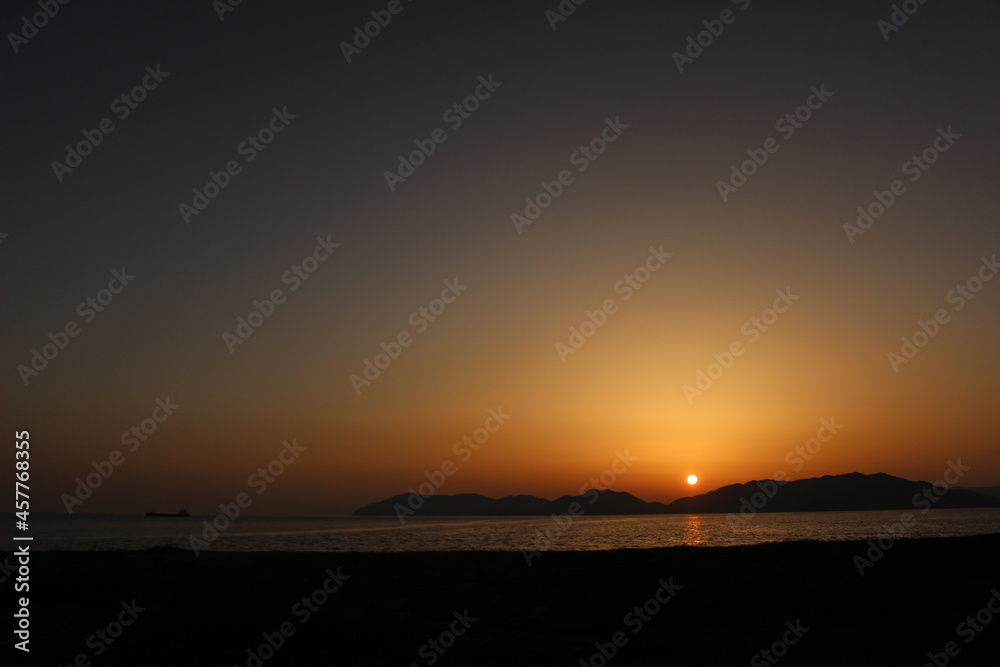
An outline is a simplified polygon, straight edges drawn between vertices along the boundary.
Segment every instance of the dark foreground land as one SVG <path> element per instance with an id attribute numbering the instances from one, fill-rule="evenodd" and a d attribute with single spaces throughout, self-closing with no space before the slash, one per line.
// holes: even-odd
<path id="1" fill-rule="evenodd" d="M 605 665 L 595 643 L 610 651 L 615 632 L 621 644 L 606 665 L 924 665 L 937 652 L 938 665 L 995 665 L 1000 654 L 1000 616 L 986 607 L 1000 585 L 1000 535 L 974 537 L 899 541 L 861 578 L 852 560 L 869 547 L 864 542 L 806 542 L 726 548 L 687 547 L 611 552 L 545 553 L 529 567 L 519 553 L 410 553 L 406 554 L 316 553 L 202 553 L 174 550 L 135 552 L 35 552 L 31 562 L 31 657 L 27 662 L 18 651 L 17 664 L 69 665 L 83 653 L 93 666 L 264 665 Z M 115 639 L 113 623 L 133 599 L 143 609 Z M 316 593 L 337 569 L 349 578 L 326 602 Z M 643 613 L 634 613 L 657 594 L 670 579 L 681 587 L 666 604 L 650 602 Z M 284 622 L 291 631 L 277 651 L 260 650 L 266 632 L 274 638 Z M 796 642 L 771 660 L 759 653 L 784 637 Z M 785 622 L 808 629 L 798 638 Z M 469 628 L 454 620 L 468 610 Z M 441 655 L 429 641 L 451 645 Z M 300 603 L 313 596 L 315 612 Z M 950 641 L 957 658 L 942 653 Z M 440 636 L 451 627 L 463 634 Z M 258 662 L 248 649 L 266 658 Z M 974 625 L 961 625 L 971 615 Z"/>

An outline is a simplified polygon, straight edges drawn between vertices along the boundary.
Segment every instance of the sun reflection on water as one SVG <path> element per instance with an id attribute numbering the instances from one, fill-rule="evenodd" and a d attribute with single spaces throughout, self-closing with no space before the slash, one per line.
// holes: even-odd
<path id="1" fill-rule="evenodd" d="M 691 546 L 700 545 L 705 543 L 705 532 L 702 517 L 697 515 L 690 515 L 686 517 L 683 527 L 683 541 L 684 545 Z"/>

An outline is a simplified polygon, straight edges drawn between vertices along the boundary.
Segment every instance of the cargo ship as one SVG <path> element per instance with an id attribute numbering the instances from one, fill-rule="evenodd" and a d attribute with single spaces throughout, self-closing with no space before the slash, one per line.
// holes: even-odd
<path id="1" fill-rule="evenodd" d="M 183 509 L 176 513 L 167 513 L 147 512 L 146 515 L 148 517 L 189 517 L 190 515 L 186 509 Z"/>

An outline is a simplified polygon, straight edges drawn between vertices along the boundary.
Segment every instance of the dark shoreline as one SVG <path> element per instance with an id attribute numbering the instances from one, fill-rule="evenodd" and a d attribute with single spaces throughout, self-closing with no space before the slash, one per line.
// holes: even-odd
<path id="1" fill-rule="evenodd" d="M 205 552 L 197 558 L 188 550 L 159 548 L 138 552 L 34 552 L 31 558 L 32 664 L 70 665 L 78 653 L 86 653 L 94 665 L 247 665 L 247 651 L 286 623 L 294 632 L 264 665 L 427 665 L 434 650 L 420 648 L 447 629 L 465 609 L 475 619 L 434 665 L 580 665 L 620 630 L 625 642 L 608 665 L 695 665 L 748 664 L 799 619 L 808 630 L 778 663 L 782 665 L 924 665 L 928 652 L 941 652 L 948 641 L 955 641 L 961 653 L 948 664 L 987 665 L 1000 655 L 1000 614 L 968 643 L 955 633 L 957 624 L 984 607 L 1000 584 L 1000 534 L 951 538 L 900 539 L 861 577 L 852 558 L 868 550 L 867 542 L 796 542 L 727 547 L 687 547 L 591 552 L 546 552 L 529 567 L 520 552 L 419 552 L 403 553 Z M 134 600 L 145 609 L 99 657 L 87 639 L 121 614 L 122 603 Z M 626 615 L 670 583 L 682 587 L 647 620 Z M 338 586 L 337 572 L 350 577 L 306 620 L 302 597 Z"/>

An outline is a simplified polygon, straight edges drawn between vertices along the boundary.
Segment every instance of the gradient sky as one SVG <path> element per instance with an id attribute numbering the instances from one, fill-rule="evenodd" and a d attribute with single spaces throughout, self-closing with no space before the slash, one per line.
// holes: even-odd
<path id="1" fill-rule="evenodd" d="M 999 153 L 995 3 L 927 3 L 886 41 L 876 22 L 891 15 L 891 2 L 672 3 L 587 2 L 553 31 L 544 13 L 559 3 L 403 2 L 404 9 L 348 64 L 339 45 L 386 3 L 244 2 L 220 19 L 210 2 L 68 4 L 16 53 L 3 45 L 2 221 L 4 425 L 32 431 L 34 510 L 65 512 L 61 496 L 117 448 L 125 460 L 77 511 L 134 513 L 151 510 L 214 514 L 293 438 L 306 449 L 247 510 L 254 514 L 338 515 L 417 485 L 449 458 L 459 467 L 440 493 L 572 495 L 626 450 L 639 459 L 612 486 L 647 500 L 669 501 L 691 492 L 683 479 L 695 472 L 701 492 L 786 471 L 792 479 L 858 471 L 935 481 L 958 456 L 972 468 L 963 485 L 1000 485 L 999 280 L 990 282 L 959 311 L 947 296 L 1000 250 L 995 197 Z M 275 288 L 284 288 L 287 301 L 231 355 L 222 336 Z M 233 158 L 243 171 L 188 225 L 177 209 Z M 565 168 L 575 179 L 538 219 L 519 234 L 510 218 Z M 440 126 L 449 138 L 392 193 L 383 174 Z M 726 203 L 716 184 L 771 136 L 781 147 Z M 942 307 L 951 318 L 913 359 L 894 372 L 886 356 Z M 51 164 L 107 116 L 117 127 L 60 183 Z M 26 387 L 17 369 L 72 319 L 81 332 Z M 897 178 L 907 186 L 883 217 L 851 244 L 843 228 Z M 579 351 L 562 361 L 555 346 L 608 298 L 619 307 Z M 404 330 L 414 342 L 359 396 L 349 380 Z M 737 18 L 681 73 L 673 56 L 726 8 Z M 137 278 L 88 324 L 76 309 L 124 266 Z M 249 164 L 236 148 L 284 107 L 297 117 Z M 110 104 L 158 65 L 169 74 L 125 120 L 116 118 Z M 409 318 L 456 277 L 468 289 L 420 334 Z M 737 340 L 745 353 L 692 403 L 682 390 Z M 281 275 L 313 251 L 319 236 L 341 246 L 294 292 Z M 451 449 L 499 407 L 512 417 L 466 462 Z M 133 452 L 119 441 L 166 397 L 181 407 Z M 455 130 L 441 116 L 489 75 L 502 84 Z M 582 174 L 570 161 L 573 153 L 599 135 L 608 117 L 628 126 Z M 901 169 L 949 127 L 961 137 L 914 183 Z M 800 298 L 756 341 L 740 331 L 772 304 L 778 289 L 789 289 Z M 834 93 L 787 141 L 774 123 L 806 102 L 814 85 Z M 645 262 L 651 246 L 673 254 L 628 301 L 614 285 Z M 797 471 L 785 456 L 815 435 L 825 417 L 844 427 Z M 2 10 L 4 33 L 18 29 L 36 3 L 12 2 Z"/>

